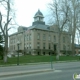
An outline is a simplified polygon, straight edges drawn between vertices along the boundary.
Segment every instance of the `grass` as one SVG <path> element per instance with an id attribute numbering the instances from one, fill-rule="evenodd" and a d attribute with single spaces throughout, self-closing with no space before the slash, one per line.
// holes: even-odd
<path id="1" fill-rule="evenodd" d="M 26 56 L 21 56 L 19 57 L 19 61 L 20 65 L 22 63 L 31 63 L 44 62 L 51 62 L 51 59 L 53 62 L 58 60 L 56 60 L 56 56 L 42 56 L 36 55 L 38 56 L 24 55 Z M 60 56 L 60 60 L 58 61 L 62 61 L 75 60 L 79 60 L 79 57 L 77 56 Z M 7 61 L 6 65 L 9 64 L 17 64 L 17 57 L 12 57 L 14 58 L 8 58 L 8 63 Z M 4 63 L 1 59 L 0 61 L 0 65 L 4 65 Z"/>

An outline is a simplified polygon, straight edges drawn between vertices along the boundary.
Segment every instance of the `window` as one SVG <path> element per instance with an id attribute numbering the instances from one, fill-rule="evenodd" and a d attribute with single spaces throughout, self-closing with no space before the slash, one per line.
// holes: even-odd
<path id="1" fill-rule="evenodd" d="M 14 37 L 14 44 L 16 42 Z"/>
<path id="2" fill-rule="evenodd" d="M 31 40 L 31 33 L 29 36 L 29 40 Z"/>
<path id="3" fill-rule="evenodd" d="M 45 43 L 43 43 L 43 49 L 45 49 Z"/>
<path id="4" fill-rule="evenodd" d="M 49 34 L 49 42 L 51 40 L 51 36 Z"/>
<path id="5" fill-rule="evenodd" d="M 14 40 L 12 40 L 12 45 L 14 42 Z"/>
<path id="6" fill-rule="evenodd" d="M 66 50 L 66 46 L 64 44 L 63 46 L 63 50 Z"/>
<path id="7" fill-rule="evenodd" d="M 11 48 L 12 52 L 14 49 L 14 45 L 12 45 Z"/>
<path id="8" fill-rule="evenodd" d="M 12 38 L 10 41 L 10 44 L 12 44 Z"/>
<path id="9" fill-rule="evenodd" d="M 56 42 L 56 36 L 54 36 L 54 42 Z"/>
<path id="10" fill-rule="evenodd" d="M 25 40 L 27 40 L 27 35 L 25 35 Z"/>
<path id="11" fill-rule="evenodd" d="M 46 40 L 46 36 L 47 35 L 43 34 L 43 40 Z"/>
<path id="12" fill-rule="evenodd" d="M 27 42 L 27 50 L 29 46 Z"/>
<path id="13" fill-rule="evenodd" d="M 31 44 L 30 42 L 29 47 L 31 50 Z"/>
<path id="14" fill-rule="evenodd" d="M 24 46 L 25 49 L 27 47 L 25 43 Z"/>
<path id="15" fill-rule="evenodd" d="M 37 46 L 37 48 L 40 49 L 40 43 L 38 41 Z"/>
<path id="16" fill-rule="evenodd" d="M 27 42 L 29 39 L 29 35 L 27 35 L 26 38 Z"/>
<path id="17" fill-rule="evenodd" d="M 26 42 L 26 35 L 24 35 L 24 39 Z"/>
<path id="18" fill-rule="evenodd" d="M 63 43 L 65 43 L 65 37 L 63 37 Z"/>
<path id="19" fill-rule="evenodd" d="M 40 33 L 37 34 L 37 38 L 39 41 L 40 37 Z"/>
<path id="20" fill-rule="evenodd" d="M 49 50 L 51 47 L 49 42 L 49 44 Z"/>
<path id="21" fill-rule="evenodd" d="M 29 35 L 27 35 L 27 40 L 29 40 Z"/>

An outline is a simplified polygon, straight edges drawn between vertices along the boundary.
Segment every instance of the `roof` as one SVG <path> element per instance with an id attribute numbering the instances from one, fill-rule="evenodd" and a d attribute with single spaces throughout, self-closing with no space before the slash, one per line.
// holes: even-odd
<path id="1" fill-rule="evenodd" d="M 45 22 L 41 21 L 36 21 L 32 23 L 32 27 L 34 25 L 40 24 L 45 25 Z"/>
<path id="2" fill-rule="evenodd" d="M 27 30 L 27 27 L 23 27 L 23 30 Z"/>
<path id="3" fill-rule="evenodd" d="M 49 26 L 48 25 L 36 24 L 38 25 L 34 25 L 27 28 L 30 29 L 38 29 L 45 30 L 49 30 Z"/>
<path id="4" fill-rule="evenodd" d="M 34 17 L 41 16 L 39 17 L 44 17 L 40 10 L 38 10 Z"/>
<path id="5" fill-rule="evenodd" d="M 23 26 L 18 26 L 24 29 L 22 30 L 27 30 L 27 27 Z"/>
<path id="6" fill-rule="evenodd" d="M 13 36 L 24 32 L 17 32 L 15 33 L 14 33 L 10 35 L 8 35 L 10 36 L 8 37 Z"/>

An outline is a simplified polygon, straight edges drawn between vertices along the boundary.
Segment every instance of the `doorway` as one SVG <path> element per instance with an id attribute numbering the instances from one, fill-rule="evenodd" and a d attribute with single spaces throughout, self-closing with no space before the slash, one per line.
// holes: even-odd
<path id="1" fill-rule="evenodd" d="M 54 45 L 54 50 L 56 53 L 56 45 Z"/>

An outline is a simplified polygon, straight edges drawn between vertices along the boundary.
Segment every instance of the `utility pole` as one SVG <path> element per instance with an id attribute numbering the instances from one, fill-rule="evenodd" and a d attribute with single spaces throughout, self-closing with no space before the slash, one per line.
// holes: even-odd
<path id="1" fill-rule="evenodd" d="M 23 32 L 24 38 L 24 56 L 25 54 L 25 31 Z"/>
<path id="2" fill-rule="evenodd" d="M 19 46 L 20 42 L 18 40 L 17 44 L 18 48 L 18 52 L 17 61 L 17 65 L 19 65 Z"/>

